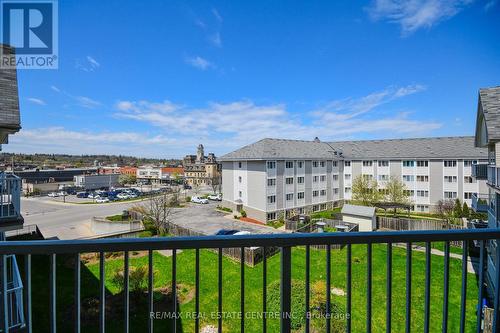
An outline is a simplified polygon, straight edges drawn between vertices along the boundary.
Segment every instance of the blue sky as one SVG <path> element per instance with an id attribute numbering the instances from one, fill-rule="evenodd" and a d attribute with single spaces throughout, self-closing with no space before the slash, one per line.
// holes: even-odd
<path id="1" fill-rule="evenodd" d="M 204 143 L 206 149 L 219 155 L 266 137 L 333 140 L 434 136 L 473 135 L 478 88 L 500 85 L 500 0 L 446 0 L 300 1 L 72 1 L 59 1 L 59 70 L 18 70 L 22 128 L 3 149 L 10 152 L 38 152 L 79 154 L 102 153 L 160 157 L 178 157 L 194 152 L 198 143 Z"/>

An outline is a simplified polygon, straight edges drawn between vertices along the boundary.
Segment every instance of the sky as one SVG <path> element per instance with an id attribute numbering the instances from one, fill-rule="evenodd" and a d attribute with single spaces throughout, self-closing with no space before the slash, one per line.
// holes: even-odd
<path id="1" fill-rule="evenodd" d="M 64 0 L 59 2 L 59 70 L 18 70 L 18 77 L 22 130 L 9 138 L 9 144 L 2 147 L 4 151 L 21 153 L 116 154 L 165 158 L 177 158 L 194 153 L 198 144 L 203 143 L 206 151 L 221 155 L 266 137 L 311 140 L 318 136 L 322 141 L 440 136 L 474 135 L 478 88 L 500 85 L 500 0 L 441 0 L 298 1 L 185 1 Z"/>

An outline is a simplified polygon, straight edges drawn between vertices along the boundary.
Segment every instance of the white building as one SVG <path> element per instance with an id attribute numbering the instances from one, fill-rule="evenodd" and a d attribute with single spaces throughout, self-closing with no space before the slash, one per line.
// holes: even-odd
<path id="1" fill-rule="evenodd" d="M 75 186 L 84 188 L 86 190 L 93 190 L 107 188 L 115 187 L 119 185 L 119 178 L 120 174 L 105 174 L 99 175 L 95 174 L 93 175 L 80 175 L 74 176 L 74 184 Z"/>

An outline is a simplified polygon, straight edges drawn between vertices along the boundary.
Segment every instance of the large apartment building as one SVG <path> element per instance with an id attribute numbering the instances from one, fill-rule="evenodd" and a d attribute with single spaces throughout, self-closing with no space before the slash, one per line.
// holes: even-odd
<path id="1" fill-rule="evenodd" d="M 280 139 L 264 139 L 222 156 L 222 181 L 224 205 L 237 209 L 244 209 L 250 217 L 263 221 L 276 219 L 281 214 L 299 213 L 324 210 L 352 197 L 352 181 L 360 175 L 377 180 L 381 188 L 391 176 L 399 178 L 405 183 L 415 211 L 430 212 L 439 199 L 458 199 L 471 205 L 473 194 L 486 190 L 485 181 L 475 179 L 471 177 L 471 168 L 474 164 L 487 162 L 487 149 L 474 147 L 474 137 L 442 137 L 430 138 L 355 141 L 322 142 L 317 138 L 313 141 L 284 140 Z"/>
<path id="2" fill-rule="evenodd" d="M 479 192 L 474 196 L 473 209 L 477 211 L 488 213 L 488 228 L 500 228 L 500 117 L 500 86 L 498 87 L 480 89 L 476 121 L 475 147 L 485 147 L 488 151 L 488 165 L 482 164 L 474 166 L 473 171 L 473 176 L 479 181 L 486 179 L 487 188 Z M 496 240 L 488 241 L 487 248 L 487 272 L 488 288 L 492 291 L 498 288 L 499 274 L 498 270 L 500 255 L 500 250 Z"/>

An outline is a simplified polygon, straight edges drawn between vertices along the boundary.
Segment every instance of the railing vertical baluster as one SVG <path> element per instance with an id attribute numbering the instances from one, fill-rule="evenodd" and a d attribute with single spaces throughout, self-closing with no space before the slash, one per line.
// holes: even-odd
<path id="1" fill-rule="evenodd" d="M 386 271 L 387 276 L 386 281 L 387 285 L 386 287 L 387 291 L 386 300 L 386 332 L 391 333 L 391 328 L 392 328 L 391 324 L 392 306 L 392 243 L 388 243 L 387 246 L 387 273 Z"/>
<path id="2" fill-rule="evenodd" d="M 467 260 L 468 256 L 468 242 L 464 240 L 462 244 L 463 244 L 462 252 L 462 278 L 461 299 L 460 322 L 460 333 L 463 333 L 465 330 L 465 320 L 466 302 L 467 280 L 467 270 L 468 264 Z"/>
<path id="3" fill-rule="evenodd" d="M 50 294 L 50 329 L 51 333 L 55 333 L 57 331 L 56 320 L 56 254 L 50 254 L 50 289 L 49 287 Z"/>
<path id="4" fill-rule="evenodd" d="M 308 244 L 306 247 L 305 278 L 305 306 L 306 310 L 305 327 L 305 332 L 308 333 L 310 332 L 310 247 Z"/>
<path id="5" fill-rule="evenodd" d="M 478 297 L 477 322 L 476 333 L 481 333 L 482 327 L 481 329 L 482 317 L 482 305 L 484 282 L 484 269 L 485 263 L 484 265 L 485 257 L 484 253 L 485 251 L 485 241 L 481 239 L 480 244 L 480 257 L 478 265 L 479 266 L 479 270 L 478 293 Z"/>
<path id="6" fill-rule="evenodd" d="M 411 333 L 411 295 L 412 295 L 411 291 L 412 285 L 411 281 L 412 273 L 412 243 L 408 242 L 406 248 L 406 318 L 405 333 Z"/>
<path id="7" fill-rule="evenodd" d="M 24 296 L 26 311 L 25 317 L 26 321 L 26 328 L 28 333 L 32 333 L 32 300 L 31 295 L 32 291 L 31 276 L 31 255 L 29 254 L 25 256 L 25 275 L 26 279 L 25 284 L 25 291 Z"/>
<path id="8" fill-rule="evenodd" d="M 331 330 L 331 320 L 330 316 L 331 306 L 331 246 L 327 244 L 326 249 L 326 291 L 325 289 L 326 295 L 326 332 L 329 333 Z"/>
<path id="9" fill-rule="evenodd" d="M 129 252 L 125 250 L 124 255 L 124 271 L 123 275 L 124 279 L 124 329 L 125 333 L 128 333 L 130 328 L 130 319 L 129 321 L 130 313 L 130 306 L 129 283 Z"/>
<path id="10" fill-rule="evenodd" d="M 367 297 L 366 320 L 366 333 L 370 333 L 372 329 L 371 325 L 372 299 L 372 244 L 368 242 L 367 247 Z"/>
<path id="11" fill-rule="evenodd" d="M 449 276 L 450 254 L 450 243 L 446 240 L 444 250 L 444 276 L 443 305 L 443 309 L 442 332 L 447 333 L 448 329 L 448 320 L 449 312 L 448 314 L 449 300 Z"/>
<path id="12" fill-rule="evenodd" d="M 100 256 L 99 260 L 100 274 L 100 310 L 99 331 L 102 333 L 106 332 L 105 331 L 105 290 L 106 292 L 105 283 L 105 256 L 104 252 L 100 252 L 99 256 Z"/>
<path id="13" fill-rule="evenodd" d="M 79 333 L 81 329 L 81 278 L 80 255 L 78 252 L 75 256 L 74 271 L 75 269 L 74 289 L 75 314 L 74 312 L 75 319 L 75 323 L 74 321 L 75 326 L 74 328 L 76 333 Z"/>
<path id="14" fill-rule="evenodd" d="M 281 300 L 280 305 L 280 333 L 289 333 L 291 330 L 291 247 L 281 247 L 281 256 L 280 297 Z"/>
<path id="15" fill-rule="evenodd" d="M 172 323 L 172 332 L 175 333 L 177 332 L 177 289 L 176 268 L 176 264 L 177 250 L 173 248 L 172 253 L 172 296 L 173 294 L 172 301 L 173 318 Z"/>
<path id="16" fill-rule="evenodd" d="M 263 300 L 263 323 L 262 332 L 265 333 L 267 332 L 267 247 L 263 247 L 263 297 L 262 302 Z"/>
<path id="17" fill-rule="evenodd" d="M 347 319 L 346 327 L 346 331 L 347 333 L 351 333 L 351 303 L 352 275 L 352 249 L 351 244 L 347 244 L 347 278 L 346 276 L 347 282 L 347 287 L 346 285 L 347 292 L 346 303 L 346 321 Z"/>
<path id="18" fill-rule="evenodd" d="M 223 270 L 222 264 L 223 266 L 223 261 L 222 248 L 219 248 L 218 251 L 218 332 L 221 333 L 222 331 L 222 319 L 223 301 L 222 296 L 223 298 L 222 290 L 223 292 L 222 284 L 223 280 L 222 276 Z"/>
<path id="19" fill-rule="evenodd" d="M 1 259 L 1 272 L 2 276 L 1 280 L 2 286 L 1 285 L 2 293 L 1 292 L 2 300 L 2 328 L 3 332 L 8 332 L 8 328 L 9 324 L 8 319 L 8 306 L 7 287 L 7 277 L 8 279 L 7 270 L 7 255 L 2 255 L 0 259 Z"/>
<path id="20" fill-rule="evenodd" d="M 199 255 L 200 252 L 198 248 L 195 251 L 195 332 L 199 332 L 199 315 L 200 317 L 199 310 L 199 302 L 200 286 L 199 288 L 200 282 L 200 276 L 199 272 L 200 268 Z"/>
<path id="21" fill-rule="evenodd" d="M 245 248 L 241 246 L 240 253 L 240 297 L 240 309 L 241 315 L 240 328 L 240 332 L 243 333 L 245 328 L 245 320 L 244 322 L 245 316 Z"/>
<path id="22" fill-rule="evenodd" d="M 497 242 L 496 243 L 496 260 L 495 273 L 496 281 L 494 299 L 494 305 L 493 326 L 494 332 L 497 332 L 497 328 L 499 324 L 498 319 L 499 321 L 498 315 L 499 317 L 500 307 L 500 239 L 497 239 L 493 241 Z"/>
<path id="23" fill-rule="evenodd" d="M 431 243 L 426 241 L 425 257 L 426 257 L 425 280 L 425 290 L 424 313 L 424 333 L 429 333 L 430 321 L 430 299 L 431 265 Z"/>
<path id="24" fill-rule="evenodd" d="M 148 332 L 151 333 L 153 332 L 153 318 L 152 314 L 154 310 L 153 301 L 153 292 L 154 294 L 153 285 L 153 272 L 154 274 L 153 268 L 154 270 L 153 261 L 153 251 L 149 249 L 148 254 L 148 309 L 149 313 L 148 328 Z"/>

